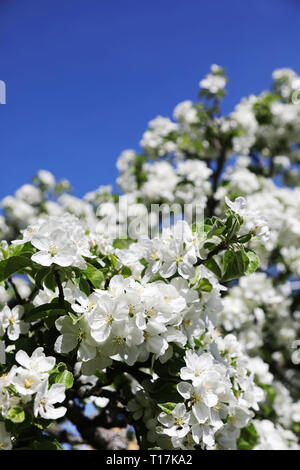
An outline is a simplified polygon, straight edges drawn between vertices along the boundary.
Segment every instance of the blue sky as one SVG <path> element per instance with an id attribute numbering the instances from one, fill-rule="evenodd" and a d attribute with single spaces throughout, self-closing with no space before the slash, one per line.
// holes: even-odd
<path id="1" fill-rule="evenodd" d="M 224 103 L 223 111 L 228 112 L 241 97 L 269 87 L 273 69 L 279 67 L 292 67 L 300 74 L 299 31 L 300 4 L 298 0 L 105 0 L 0 0 L 0 79 L 7 83 L 7 104 L 0 106 L 0 150 L 1 172 L 0 198 L 12 193 L 41 168 L 49 169 L 59 178 L 66 177 L 71 181 L 76 195 L 80 196 L 102 184 L 113 183 L 117 175 L 115 161 L 120 152 L 128 147 L 138 149 L 139 141 L 148 121 L 159 114 L 171 117 L 173 108 L 179 101 L 196 98 L 199 80 L 207 73 L 211 63 L 217 63 L 227 68 L 230 78 L 229 93 Z"/>

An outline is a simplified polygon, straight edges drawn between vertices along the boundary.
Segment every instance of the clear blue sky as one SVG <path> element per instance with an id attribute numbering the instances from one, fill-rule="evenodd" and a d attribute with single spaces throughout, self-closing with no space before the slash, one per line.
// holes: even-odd
<path id="1" fill-rule="evenodd" d="M 115 161 L 120 152 L 127 148 L 136 148 L 148 121 L 158 114 L 171 116 L 173 108 L 180 100 L 196 98 L 199 80 L 207 72 L 211 63 L 217 63 L 227 68 L 230 78 L 229 94 L 223 108 L 227 113 L 241 97 L 269 87 L 271 72 L 278 67 L 292 67 L 300 74 L 300 0 L 0 0 L 0 80 L 5 80 L 7 87 L 7 105 L 0 105 L 0 151 L 1 173 L 0 198 L 13 192 L 40 168 L 50 169 L 56 176 L 69 178 L 78 196 L 101 185 L 114 182 L 116 176 Z"/>

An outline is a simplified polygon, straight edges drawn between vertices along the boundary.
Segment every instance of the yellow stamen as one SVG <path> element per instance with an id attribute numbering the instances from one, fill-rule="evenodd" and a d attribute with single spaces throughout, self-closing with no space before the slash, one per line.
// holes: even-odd
<path id="1" fill-rule="evenodd" d="M 34 380 L 28 377 L 27 377 L 24 382 L 24 387 L 27 389 L 31 388 L 32 384 L 33 386 Z"/>

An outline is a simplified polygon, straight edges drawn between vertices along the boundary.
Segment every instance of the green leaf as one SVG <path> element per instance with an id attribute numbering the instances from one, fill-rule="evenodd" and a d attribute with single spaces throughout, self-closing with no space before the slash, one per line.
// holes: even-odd
<path id="1" fill-rule="evenodd" d="M 220 219 L 216 219 L 214 222 L 213 226 L 209 232 L 207 234 L 207 238 L 210 238 L 214 236 L 218 236 L 222 234 L 226 228 L 226 226 Z"/>
<path id="2" fill-rule="evenodd" d="M 88 297 L 90 294 L 90 286 L 87 280 L 82 277 L 81 277 L 79 281 L 79 286 L 80 290 L 86 294 Z"/>
<path id="3" fill-rule="evenodd" d="M 204 246 L 205 249 L 211 251 L 215 249 L 218 245 L 218 243 L 216 242 L 205 242 L 203 246 Z"/>
<path id="4" fill-rule="evenodd" d="M 277 391 L 276 390 L 273 386 L 266 384 L 259 384 L 262 389 L 265 390 L 267 396 L 267 400 L 268 400 L 270 404 L 273 404 L 277 395 Z"/>
<path id="5" fill-rule="evenodd" d="M 38 270 L 35 276 L 35 281 L 36 285 L 40 290 L 43 286 L 43 281 L 47 274 L 50 272 L 51 268 L 47 267 L 42 267 L 42 268 Z"/>
<path id="6" fill-rule="evenodd" d="M 109 382 L 106 374 L 102 371 L 97 369 L 94 374 L 100 381 L 102 385 L 107 385 Z"/>
<path id="7" fill-rule="evenodd" d="M 237 239 L 239 243 L 246 243 L 251 240 L 252 236 L 249 232 L 248 234 L 241 236 Z"/>
<path id="8" fill-rule="evenodd" d="M 250 425 L 242 429 L 241 432 L 239 439 L 237 441 L 237 448 L 240 450 L 252 450 L 257 443 L 258 441 L 258 434 L 252 422 Z"/>
<path id="9" fill-rule="evenodd" d="M 182 401 L 182 397 L 181 396 L 178 392 L 176 386 L 176 384 L 168 382 L 166 384 L 166 380 L 158 379 L 155 384 L 155 387 L 151 394 L 156 401 L 159 402 L 165 403 L 166 402 L 170 402 L 170 400 L 173 402 L 178 403 Z"/>
<path id="10" fill-rule="evenodd" d="M 193 223 L 192 226 L 192 232 L 194 233 L 196 232 L 202 238 L 204 234 L 205 233 L 209 232 L 212 228 L 212 225 L 210 225 L 206 223 Z"/>
<path id="11" fill-rule="evenodd" d="M 296 422 L 298 423 L 293 423 L 292 428 L 293 432 L 298 435 L 300 432 L 300 422 Z"/>
<path id="12" fill-rule="evenodd" d="M 48 438 L 47 438 L 42 437 L 38 440 L 33 441 L 32 448 L 35 450 L 62 450 L 62 447 L 60 443 L 55 439 L 52 440 Z"/>
<path id="13" fill-rule="evenodd" d="M 114 248 L 123 249 L 127 248 L 130 243 L 131 242 L 127 239 L 123 238 L 118 238 L 114 240 L 113 245 Z"/>
<path id="14" fill-rule="evenodd" d="M 73 384 L 74 381 L 72 373 L 67 370 L 64 370 L 64 371 L 54 375 L 54 383 L 56 383 L 63 384 L 67 390 L 73 386 Z"/>
<path id="15" fill-rule="evenodd" d="M 121 273 L 125 278 L 131 276 L 132 274 L 132 272 L 130 268 L 126 266 L 123 266 L 121 270 Z"/>
<path id="16" fill-rule="evenodd" d="M 140 260 L 139 258 L 139 262 L 144 266 L 147 267 L 148 266 L 148 262 L 145 258 L 141 258 Z"/>
<path id="17" fill-rule="evenodd" d="M 14 423 L 21 423 L 24 421 L 25 417 L 25 413 L 23 409 L 21 408 L 10 408 L 6 415 L 6 419 L 8 419 Z"/>
<path id="18" fill-rule="evenodd" d="M 259 102 L 254 103 L 253 108 L 253 112 L 254 110 L 255 117 L 259 124 L 263 125 L 266 124 L 270 124 L 272 121 L 273 115 L 270 107 L 269 100 L 265 99 L 263 99 Z"/>
<path id="19" fill-rule="evenodd" d="M 238 272 L 238 277 L 240 277 L 244 275 L 248 266 L 249 262 L 248 258 L 245 252 L 243 247 L 241 247 L 241 249 L 235 252 L 237 264 Z"/>
<path id="20" fill-rule="evenodd" d="M 235 264 L 235 255 L 233 250 L 230 250 L 226 251 L 224 256 L 223 259 L 224 270 L 224 274 L 221 281 L 225 281 L 230 280 L 235 277 L 235 271 L 236 273 Z"/>
<path id="21" fill-rule="evenodd" d="M 46 275 L 44 279 L 44 283 L 46 287 L 54 292 L 56 292 L 55 291 L 57 287 L 57 283 L 54 275 L 52 271 Z"/>
<path id="22" fill-rule="evenodd" d="M 18 245 L 12 245 L 14 244 L 9 245 L 8 250 L 8 257 L 18 256 L 22 255 L 23 256 L 29 257 L 33 254 L 34 250 L 34 249 L 30 242 L 26 242 L 26 243 Z"/>
<path id="23" fill-rule="evenodd" d="M 44 304 L 33 309 L 26 315 L 25 319 L 27 322 L 36 321 L 40 319 L 48 316 L 51 312 L 55 310 L 55 314 L 57 315 L 60 313 L 66 313 L 66 310 L 70 309 L 69 308 L 69 304 L 65 302 L 64 307 L 61 305 L 57 303 L 57 301 L 52 303 Z"/>
<path id="24" fill-rule="evenodd" d="M 160 409 L 164 412 L 168 414 L 171 414 L 175 407 L 176 407 L 177 403 L 171 402 L 167 402 L 165 403 L 159 403 L 157 404 Z"/>
<path id="25" fill-rule="evenodd" d="M 211 272 L 212 271 L 220 280 L 222 276 L 222 272 L 221 269 L 218 264 L 215 260 L 215 259 L 212 258 L 204 262 L 204 266 L 208 268 Z"/>
<path id="26" fill-rule="evenodd" d="M 256 271 L 259 265 L 260 261 L 258 255 L 253 251 L 249 249 L 246 249 L 246 256 L 248 257 L 249 263 L 245 272 L 245 274 L 251 274 Z"/>
<path id="27" fill-rule="evenodd" d="M 226 237 L 228 241 L 232 240 L 237 233 L 240 229 L 240 219 L 238 215 L 236 214 L 231 214 L 227 220 L 226 223 Z"/>
<path id="28" fill-rule="evenodd" d="M 73 385 L 73 381 L 74 381 L 72 373 L 67 370 L 67 367 L 65 363 L 61 362 L 54 367 L 50 373 L 49 382 L 50 386 L 56 383 L 63 384 L 66 388 L 67 389 L 71 388 Z"/>
<path id="29" fill-rule="evenodd" d="M 7 259 L 0 261 L 0 282 L 4 280 L 27 267 L 32 266 L 32 262 L 29 258 L 22 256 L 14 256 Z"/>
<path id="30" fill-rule="evenodd" d="M 199 288 L 203 291 L 207 292 L 211 292 L 212 288 L 213 288 L 211 284 L 208 280 L 209 279 L 204 278 L 200 280 L 199 284 Z"/>
<path id="31" fill-rule="evenodd" d="M 204 333 L 198 338 L 195 337 L 193 338 L 194 342 L 195 350 L 198 350 L 199 348 L 203 348 L 203 339 L 205 335 L 205 333 Z"/>
<path id="32" fill-rule="evenodd" d="M 54 374 L 60 373 L 65 371 L 66 369 L 67 371 L 67 367 L 65 363 L 63 362 L 59 362 L 50 372 L 51 375 Z"/>
<path id="33" fill-rule="evenodd" d="M 224 259 L 224 273 L 222 279 L 223 282 L 229 281 L 240 277 L 244 275 L 247 268 L 248 259 L 245 254 L 244 250 L 241 249 L 237 251 L 229 250 L 225 252 Z"/>
<path id="34" fill-rule="evenodd" d="M 160 280 L 165 282 L 165 280 L 159 273 L 159 272 L 155 273 L 154 276 L 147 282 L 150 283 L 155 282 Z"/>
<path id="35" fill-rule="evenodd" d="M 90 281 L 95 288 L 99 289 L 103 289 L 105 284 L 105 278 L 103 272 L 92 265 L 88 263 L 88 265 L 87 269 L 82 272 Z"/>

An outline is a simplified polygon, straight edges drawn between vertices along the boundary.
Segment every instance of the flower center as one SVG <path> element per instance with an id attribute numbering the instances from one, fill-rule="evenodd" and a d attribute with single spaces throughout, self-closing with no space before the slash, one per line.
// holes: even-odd
<path id="1" fill-rule="evenodd" d="M 136 307 L 131 304 L 129 306 L 129 314 L 131 317 L 135 315 L 134 314 L 136 313 Z"/>
<path id="2" fill-rule="evenodd" d="M 42 398 L 40 401 L 40 406 L 44 408 L 44 410 L 45 410 L 47 403 L 47 402 L 46 398 Z"/>
<path id="3" fill-rule="evenodd" d="M 86 337 L 86 334 L 83 329 L 79 329 L 78 334 L 77 332 L 77 337 L 79 342 L 83 341 Z"/>
<path id="4" fill-rule="evenodd" d="M 56 245 L 51 245 L 49 251 L 51 256 L 54 257 L 57 253 L 57 249 Z"/>
<path id="5" fill-rule="evenodd" d="M 110 314 L 106 314 L 105 317 L 105 322 L 110 325 L 112 325 L 112 324 L 114 320 L 113 316 Z"/>
<path id="6" fill-rule="evenodd" d="M 116 336 L 114 339 L 115 342 L 120 345 L 125 343 L 125 339 L 119 336 Z"/>
<path id="7" fill-rule="evenodd" d="M 181 417 L 179 417 L 175 419 L 175 422 L 176 426 L 180 427 L 183 426 L 184 422 L 183 418 Z"/>
<path id="8" fill-rule="evenodd" d="M 201 401 L 201 396 L 195 393 L 194 393 L 191 398 L 192 398 L 192 403 L 194 404 Z"/>
<path id="9" fill-rule="evenodd" d="M 159 256 L 158 256 L 157 252 L 154 252 L 150 254 L 150 257 L 155 260 L 159 260 Z"/>
<path id="10" fill-rule="evenodd" d="M 153 317 L 151 316 L 155 315 L 156 311 L 156 309 L 152 307 L 152 308 L 148 310 L 147 309 L 145 313 L 147 317 Z"/>
<path id="11" fill-rule="evenodd" d="M 27 377 L 24 382 L 24 386 L 26 389 L 30 389 L 34 382 L 34 380 L 28 377 Z"/>

